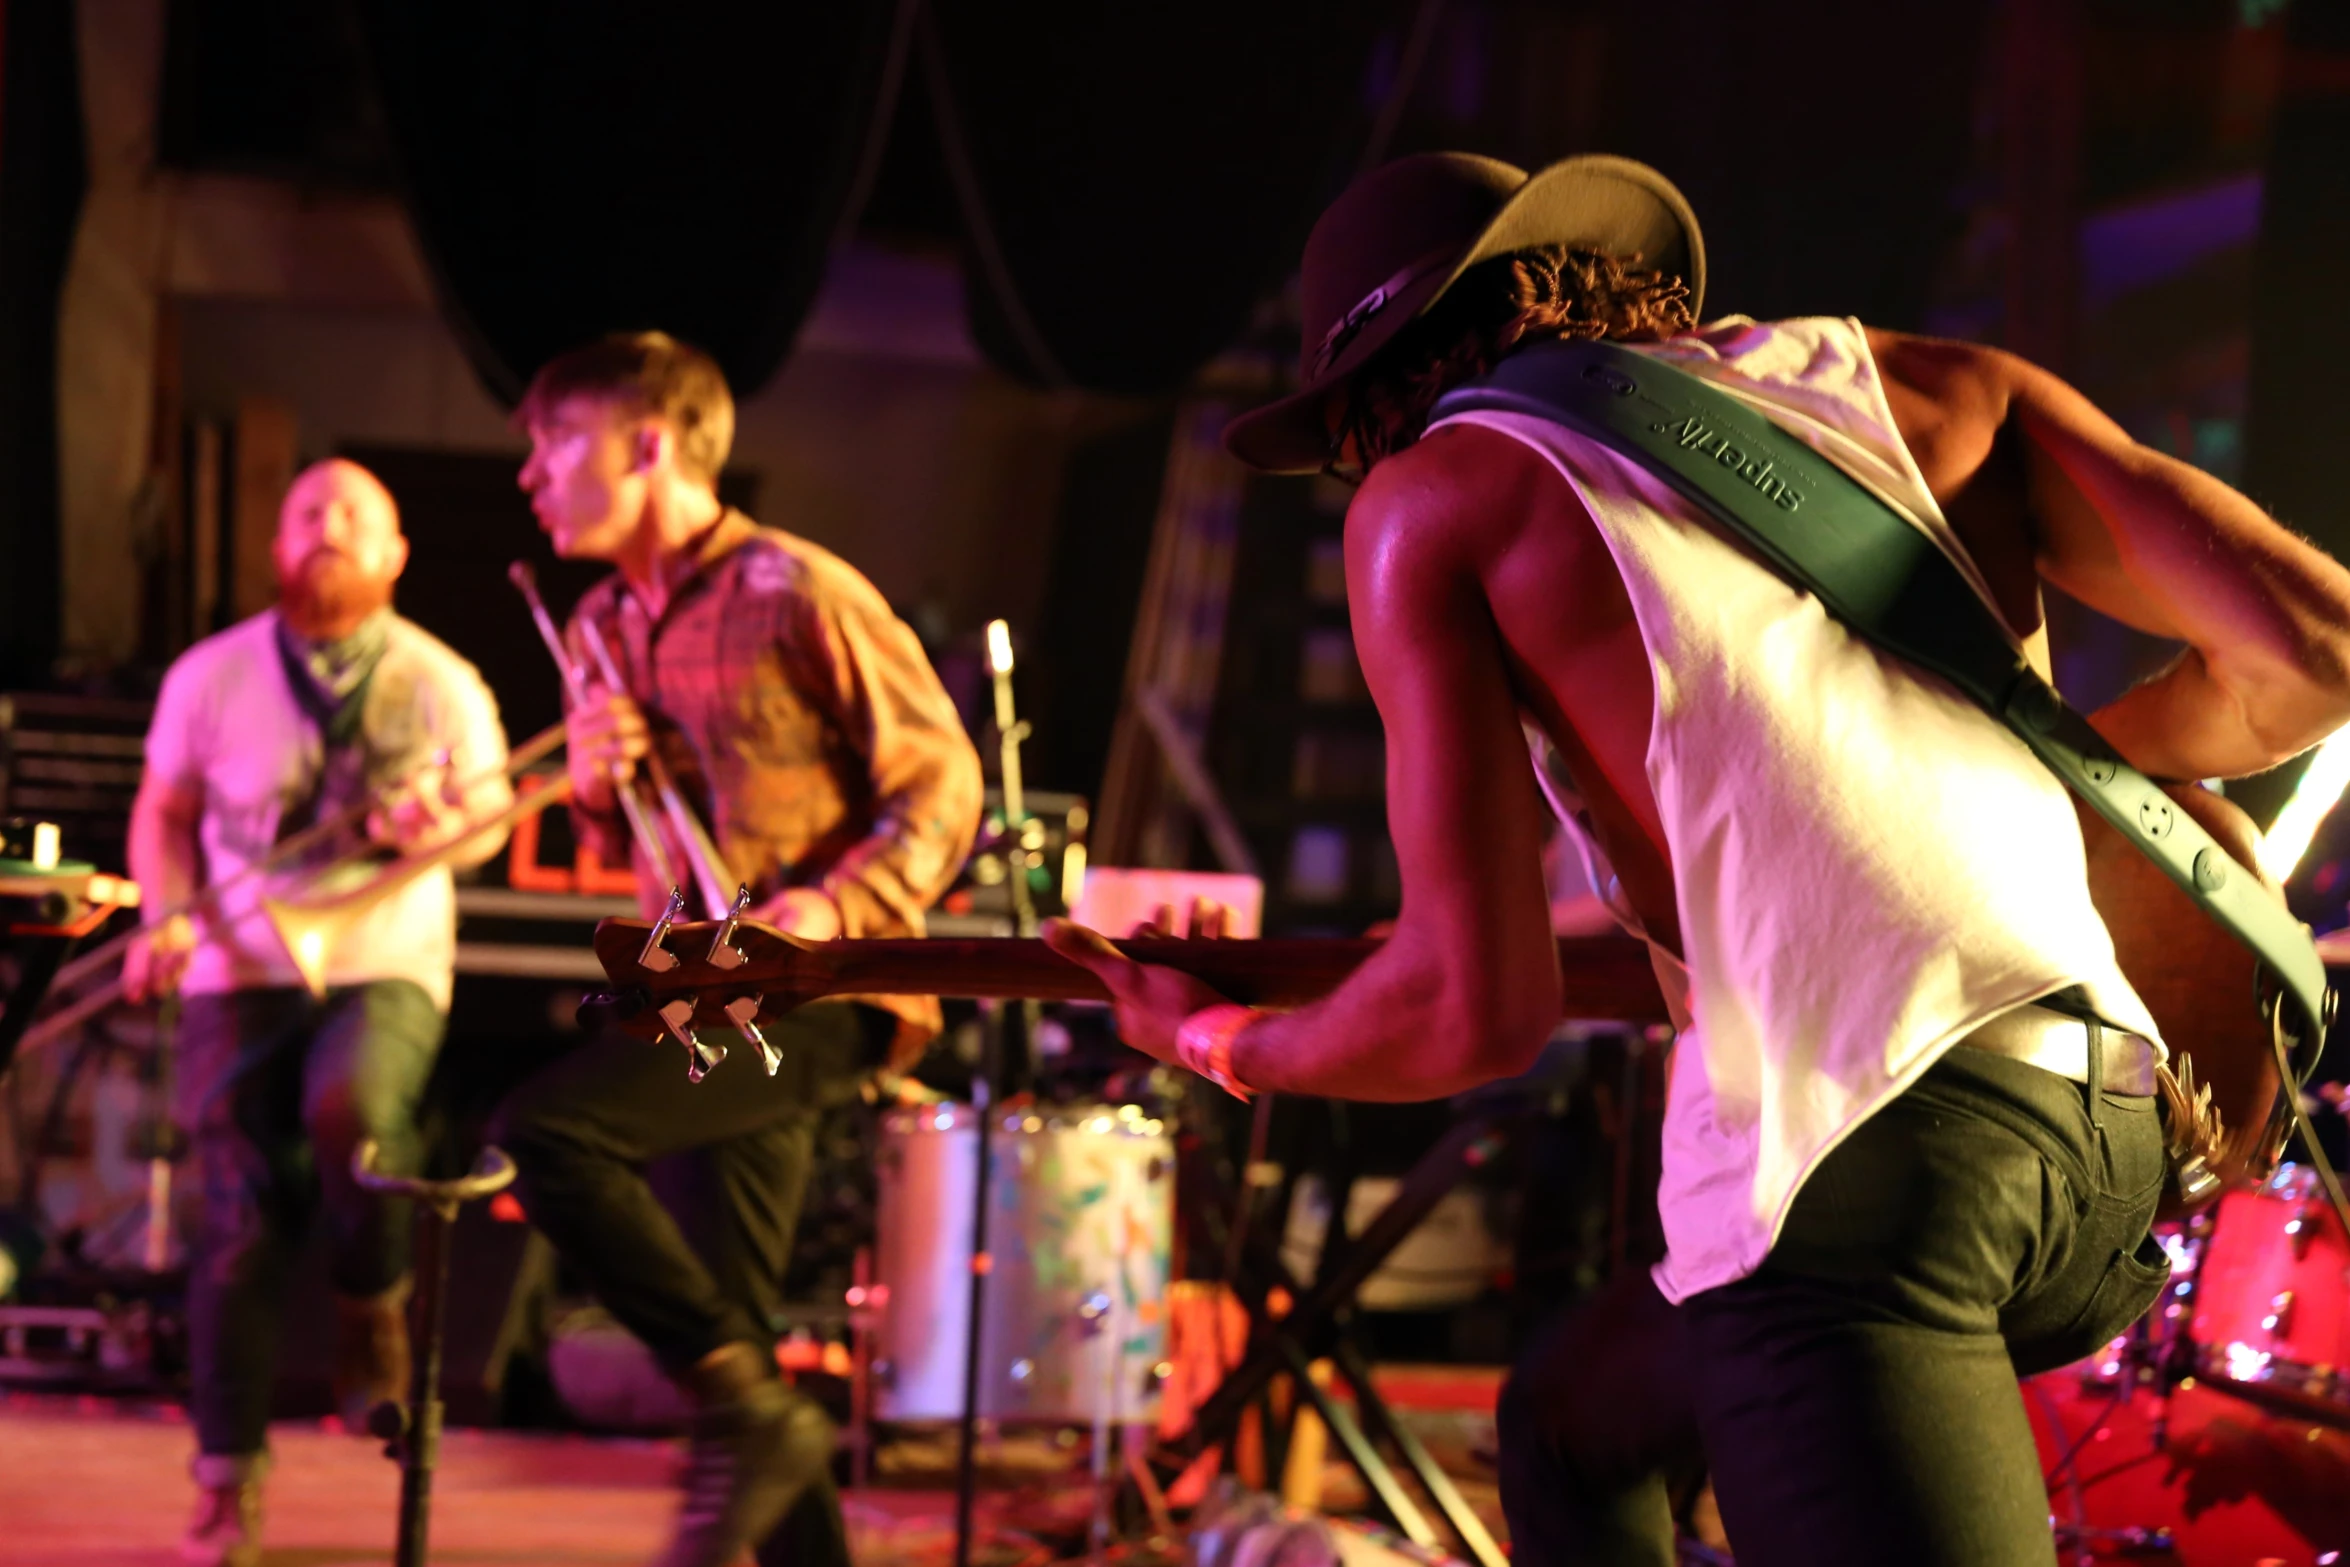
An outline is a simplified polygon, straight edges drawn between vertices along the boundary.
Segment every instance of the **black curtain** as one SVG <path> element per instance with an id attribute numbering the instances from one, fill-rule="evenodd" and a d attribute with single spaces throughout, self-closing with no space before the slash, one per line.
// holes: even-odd
<path id="1" fill-rule="evenodd" d="M 1896 330 L 1917 325 L 1940 257 L 1957 226 L 1956 185 L 1966 166 L 1977 94 L 1990 50 L 1994 0 L 1919 0 L 1894 8 L 1869 0 L 1786 0 L 1764 7 L 1744 0 L 1680 0 L 1671 6 L 1610 12 L 1602 116 L 1606 149 L 1653 163 L 1684 189 L 1705 231 L 1710 275 L 1705 314 L 1743 313 L 1765 320 L 1810 314 L 1850 315 Z"/>
<path id="2" fill-rule="evenodd" d="M 2288 13 L 2288 67 L 2267 165 L 2251 302 L 2251 352 L 2247 393 L 2244 487 L 2275 515 L 2339 556 L 2350 554 L 2350 519 L 2344 513 L 2339 465 L 2340 433 L 2350 421 L 2350 389 L 2342 378 L 2350 357 L 2350 94 L 2322 66 L 2350 59 L 2350 6 L 2297 2 Z"/>
<path id="3" fill-rule="evenodd" d="M 1167 392 L 1243 334 L 1256 306 L 1294 266 L 1311 219 L 1351 174 L 1376 108 L 1361 99 L 1371 43 L 1406 7 L 1386 0 L 1204 0 L 1178 7 L 1039 0 L 1013 7 L 976 0 L 934 0 L 908 83 L 932 90 L 947 163 L 963 200 L 972 331 L 991 361 L 1029 380 L 1120 393 Z"/>
<path id="4" fill-rule="evenodd" d="M 2350 257 L 2350 93 L 2340 88 L 2333 63 L 2350 57 L 2350 8 L 2302 0 L 2288 11 L 2285 86 L 2272 134 L 2255 257 L 2245 439 L 2244 489 L 2270 512 L 2339 557 L 2350 557 L 2350 519 L 2344 519 L 2337 465 L 2341 431 L 2350 417 L 2350 393 L 2341 376 L 2350 359 L 2350 291 L 2345 290 L 2345 257 Z M 2229 795 L 2263 824 L 2273 821 L 2307 764 L 2304 758 L 2229 787 Z"/>
<path id="5" fill-rule="evenodd" d="M 72 0 L 10 0 L 0 8 L 0 685 L 44 684 L 58 654 L 61 630 L 61 544 L 56 376 L 60 293 L 87 180 Z"/>
<path id="6" fill-rule="evenodd" d="M 650 7 L 604 0 L 359 0 L 371 62 L 417 230 L 437 273 L 446 314 L 466 337 L 478 371 L 494 393 L 511 403 L 545 359 L 606 331 L 659 327 L 712 352 L 740 397 L 760 388 L 786 356 L 815 289 L 871 128 L 897 6 L 890 0 L 834 0 L 823 6 Z"/>

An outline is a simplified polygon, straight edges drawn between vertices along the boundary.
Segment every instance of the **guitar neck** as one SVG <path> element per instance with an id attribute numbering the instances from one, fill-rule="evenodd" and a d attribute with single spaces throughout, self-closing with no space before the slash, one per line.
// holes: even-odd
<path id="1" fill-rule="evenodd" d="M 1108 993 L 1091 972 L 1059 956 L 1037 939 L 988 938 L 831 941 L 815 949 L 826 959 L 823 995 L 923 994 L 982 999 L 1108 1000 Z M 1326 996 L 1380 947 L 1377 941 L 1348 939 L 1192 940 L 1153 938 L 1116 943 L 1130 958 L 1187 972 L 1234 1001 L 1263 1006 L 1294 1006 Z M 1626 937 L 1577 937 L 1558 940 L 1564 1016 L 1639 1021 L 1662 1020 L 1667 1013 L 1644 944 Z"/>

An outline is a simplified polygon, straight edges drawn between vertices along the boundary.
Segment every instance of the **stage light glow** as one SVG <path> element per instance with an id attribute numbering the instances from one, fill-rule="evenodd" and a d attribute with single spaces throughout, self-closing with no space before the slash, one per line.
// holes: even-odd
<path id="1" fill-rule="evenodd" d="M 2307 766 L 2282 810 L 2260 844 L 2259 855 L 2262 869 L 2281 883 L 2290 878 L 2320 828 L 2350 785 L 2350 731 L 2344 731 L 2325 741 Z"/>

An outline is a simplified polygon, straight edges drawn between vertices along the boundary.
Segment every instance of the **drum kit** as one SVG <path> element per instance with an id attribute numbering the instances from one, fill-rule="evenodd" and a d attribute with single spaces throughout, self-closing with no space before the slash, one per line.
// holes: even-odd
<path id="1" fill-rule="evenodd" d="M 2235 1192 L 2165 1237 L 2174 1279 L 2156 1309 L 2100 1357 L 2026 1383 L 2026 1405 L 2047 1467 L 2056 1540 L 2067 1567 L 2121 1561 L 2201 1567 L 2325 1567 L 2350 1560 L 2350 1238 L 2305 1167 L 2285 1165 L 2260 1186 Z M 978 1337 L 978 1414 L 987 1420 L 1112 1431 L 1156 1420 L 1168 1355 L 1176 1155 L 1170 1122 L 1138 1105 L 1089 1104 L 1001 1108 L 991 1131 L 985 1305 Z M 968 1105 L 903 1106 L 884 1117 L 880 1157 L 872 1375 L 874 1413 L 890 1421 L 953 1421 L 962 1411 L 978 1116 Z"/>
<path id="2" fill-rule="evenodd" d="M 2047 1467 L 2059 1550 L 2067 1562 L 2173 1562 L 2195 1567 L 2315 1567 L 2350 1559 L 2350 1238 L 2306 1167 L 2285 1164 L 2258 1187 L 2232 1192 L 2164 1238 L 2174 1266 L 2169 1290 L 2145 1320 L 2087 1364 L 2027 1382 L 2027 1404 Z"/>
<path id="3" fill-rule="evenodd" d="M 989 1279 L 979 1335 L 978 1411 L 983 1418 L 1105 1428 L 1154 1421 L 1164 1372 L 1174 1212 L 1174 1144 L 1169 1124 L 1133 1104 L 1009 1108 L 1000 1113 L 988 1151 L 993 1165 L 985 1250 Z M 949 1420 L 962 1412 L 965 1344 L 968 1324 L 978 1113 L 968 1106 L 946 1103 L 893 1110 L 883 1120 L 878 1168 L 877 1271 L 880 1289 L 873 1375 L 875 1412 L 887 1420 Z"/>

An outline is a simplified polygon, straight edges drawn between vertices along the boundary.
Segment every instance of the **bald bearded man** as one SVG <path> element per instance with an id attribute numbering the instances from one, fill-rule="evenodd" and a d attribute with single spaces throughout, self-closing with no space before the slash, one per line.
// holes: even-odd
<path id="1" fill-rule="evenodd" d="M 409 550 L 392 497 L 365 468 L 335 459 L 304 471 L 286 493 L 273 546 L 279 604 L 191 647 L 167 673 L 150 731 L 129 837 L 130 865 L 157 916 L 245 870 L 288 835 L 370 800 L 364 823 L 287 867 L 240 883 L 200 915 L 159 918 L 129 952 L 124 981 L 133 1000 L 182 994 L 178 1115 L 188 1133 L 203 1204 L 190 1245 L 190 1348 L 199 1500 L 182 1549 L 189 1562 L 237 1567 L 259 1562 L 260 1493 L 281 1301 L 294 1256 L 314 1216 L 323 1219 L 340 1319 L 337 1389 L 349 1416 L 405 1391 L 409 1211 L 357 1188 L 349 1172 L 355 1146 L 372 1137 L 387 1169 L 415 1169 L 422 1156 L 413 1118 L 446 1026 L 455 950 L 451 870 L 439 867 L 387 895 L 324 954 L 325 996 L 313 997 L 259 905 L 310 883 L 324 865 L 364 849 L 425 853 L 507 802 L 506 745 L 493 698 L 471 664 L 390 607 Z M 486 833 L 462 846 L 458 865 L 486 860 L 503 839 Z"/>

